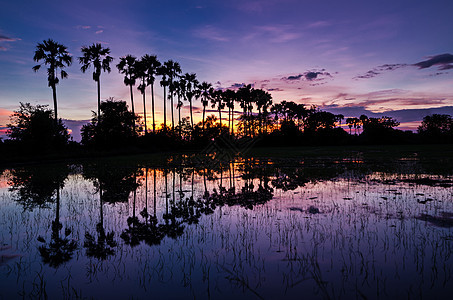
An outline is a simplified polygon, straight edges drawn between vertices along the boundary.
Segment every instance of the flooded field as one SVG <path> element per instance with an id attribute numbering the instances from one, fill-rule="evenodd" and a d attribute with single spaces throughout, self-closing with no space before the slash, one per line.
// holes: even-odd
<path id="1" fill-rule="evenodd" d="M 453 295 L 453 177 L 447 161 L 424 161 L 419 156 L 397 157 L 383 162 L 355 156 L 338 158 L 240 158 L 233 161 L 199 160 L 184 156 L 170 157 L 166 163 L 158 165 L 149 161 L 90 161 L 72 164 L 32 165 L 3 170 L 0 180 L 0 298 L 101 299 L 137 299 L 142 298 L 175 299 L 189 298 L 204 299 L 298 299 L 302 297 L 325 299 L 358 299 L 445 298 Z"/>

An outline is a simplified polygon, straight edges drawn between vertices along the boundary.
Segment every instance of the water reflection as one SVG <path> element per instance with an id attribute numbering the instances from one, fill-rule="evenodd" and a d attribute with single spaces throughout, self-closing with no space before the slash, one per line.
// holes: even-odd
<path id="1" fill-rule="evenodd" d="M 48 295 L 54 298 L 69 298 L 81 295 L 91 298 L 160 296 L 210 298 L 297 298 L 301 295 L 324 298 L 361 298 L 442 297 L 453 292 L 452 224 L 453 208 L 451 174 L 427 172 L 421 160 L 399 160 L 398 165 L 372 164 L 363 159 L 337 160 L 243 159 L 215 164 L 193 164 L 190 159 L 178 158 L 158 167 L 147 161 L 131 162 L 85 162 L 81 164 L 20 168 L 4 171 L 9 186 L 3 193 L 0 209 L 2 224 L 0 232 L 1 249 L 11 248 L 21 256 L 0 265 L 7 275 L 0 285 L 2 297 Z"/>

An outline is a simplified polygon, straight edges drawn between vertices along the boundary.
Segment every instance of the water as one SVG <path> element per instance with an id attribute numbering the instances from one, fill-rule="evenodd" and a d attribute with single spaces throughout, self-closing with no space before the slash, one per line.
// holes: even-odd
<path id="1" fill-rule="evenodd" d="M 3 299 L 28 298 L 70 299 L 75 298 L 116 299 L 140 298 L 177 299 L 186 298 L 211 299 L 299 299 L 303 297 L 324 299 L 377 298 L 445 298 L 453 293 L 453 198 L 453 178 L 446 168 L 439 170 L 417 158 L 400 158 L 384 163 L 359 158 L 285 159 L 238 159 L 233 162 L 194 163 L 188 157 L 174 157 L 158 167 L 150 161 L 92 161 L 74 164 L 33 165 L 4 170 L 0 182 L 0 275 L 0 295 Z"/>

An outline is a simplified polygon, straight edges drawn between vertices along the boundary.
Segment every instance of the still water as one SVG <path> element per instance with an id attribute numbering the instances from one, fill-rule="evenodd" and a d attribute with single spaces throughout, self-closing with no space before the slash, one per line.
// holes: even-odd
<path id="1" fill-rule="evenodd" d="M 427 164 L 415 157 L 399 157 L 385 164 L 356 157 L 338 159 L 330 158 L 293 159 L 247 158 L 226 162 L 212 161 L 200 163 L 183 156 L 170 158 L 159 165 L 146 160 L 92 161 L 79 163 L 24 166 L 3 170 L 0 180 L 0 298 L 101 299 L 181 299 L 185 298 L 208 299 L 348 299 L 445 298 L 453 295 L 453 178 L 447 168 L 431 170 L 432 162 Z"/>

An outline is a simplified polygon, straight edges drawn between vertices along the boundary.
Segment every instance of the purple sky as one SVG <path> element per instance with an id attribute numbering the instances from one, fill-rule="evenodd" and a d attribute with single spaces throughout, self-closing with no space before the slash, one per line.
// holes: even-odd
<path id="1" fill-rule="evenodd" d="M 199 80 L 215 83 L 222 88 L 251 83 L 256 87 L 270 90 L 275 103 L 286 100 L 315 105 L 346 116 L 358 116 L 362 113 L 396 115 L 402 123 L 402 128 L 415 128 L 423 116 L 433 112 L 453 114 L 453 17 L 453 2 L 437 0 L 427 1 L 359 1 L 337 0 L 311 1 L 289 0 L 171 1 L 31 1 L 2 1 L 0 13 L 0 121 L 0 128 L 7 124 L 7 115 L 18 107 L 19 101 L 35 104 L 51 104 L 51 90 L 47 86 L 45 70 L 33 73 L 33 52 L 37 43 L 50 38 L 66 45 L 75 58 L 80 56 L 80 46 L 100 42 L 111 48 L 116 64 L 120 56 L 131 54 L 139 57 L 146 53 L 157 55 L 160 61 L 171 59 L 180 62 L 183 72 L 196 72 Z M 82 74 L 76 60 L 68 70 L 69 78 L 61 81 L 57 88 L 60 117 L 72 120 L 88 120 L 96 106 L 96 87 L 90 73 Z M 111 73 L 101 75 L 102 98 L 113 97 L 129 101 L 128 89 L 124 86 L 122 77 L 114 67 Z M 142 111 L 139 91 L 135 90 L 136 111 Z M 162 106 L 162 90 L 157 86 L 157 110 Z"/>

